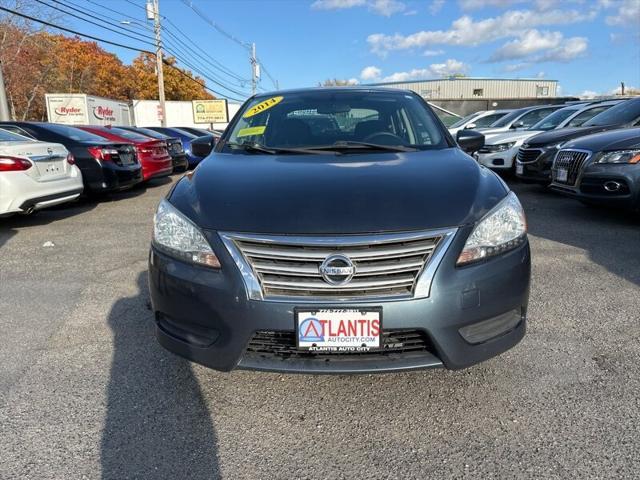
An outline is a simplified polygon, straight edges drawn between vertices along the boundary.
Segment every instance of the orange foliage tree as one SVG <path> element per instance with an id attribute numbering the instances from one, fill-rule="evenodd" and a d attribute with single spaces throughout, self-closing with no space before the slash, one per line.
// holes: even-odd
<path id="1" fill-rule="evenodd" d="M 82 93 L 121 100 L 157 98 L 157 79 L 155 71 L 155 56 L 144 54 L 139 55 L 131 65 L 126 65 L 115 55 L 106 51 L 95 42 L 84 41 L 79 38 L 49 33 L 43 30 L 35 30 L 28 25 L 17 24 L 12 17 L 0 19 L 0 55 L 10 109 L 13 118 L 23 120 L 46 120 L 45 93 Z M 202 85 L 205 81 L 184 69 L 182 75 L 173 67 L 165 67 L 164 73 L 166 100 L 188 100 L 213 98 Z M 169 58 L 168 63 L 175 66 L 175 59 Z"/>

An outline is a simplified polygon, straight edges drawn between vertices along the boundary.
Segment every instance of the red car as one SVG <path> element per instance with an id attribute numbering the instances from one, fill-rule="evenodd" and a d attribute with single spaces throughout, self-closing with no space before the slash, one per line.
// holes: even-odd
<path id="1" fill-rule="evenodd" d="M 145 181 L 156 178 L 167 176 L 171 174 L 173 170 L 172 160 L 169 154 L 166 143 L 160 140 L 150 138 L 141 134 L 116 127 L 100 126 L 78 126 L 83 130 L 100 136 L 112 141 L 125 142 L 135 145 L 137 156 L 142 167 L 143 179 Z"/>

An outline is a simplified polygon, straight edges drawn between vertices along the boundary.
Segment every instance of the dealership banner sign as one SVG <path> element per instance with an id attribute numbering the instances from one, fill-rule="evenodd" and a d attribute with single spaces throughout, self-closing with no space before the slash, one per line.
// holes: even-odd
<path id="1" fill-rule="evenodd" d="M 212 100 L 193 100 L 192 102 L 194 119 L 194 123 L 228 123 L 228 107 L 226 99 L 216 99 Z"/>

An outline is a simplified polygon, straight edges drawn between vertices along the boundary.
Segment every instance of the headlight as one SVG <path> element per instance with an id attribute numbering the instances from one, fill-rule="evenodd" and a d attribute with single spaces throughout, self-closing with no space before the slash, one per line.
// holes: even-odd
<path id="1" fill-rule="evenodd" d="M 487 145 L 486 144 L 485 149 L 491 152 L 502 152 L 510 149 L 514 146 L 516 142 L 510 142 L 508 143 L 504 143 L 492 145 Z"/>
<path id="2" fill-rule="evenodd" d="M 215 268 L 220 268 L 220 263 L 204 236 L 196 226 L 167 201 L 163 200 L 159 205 L 154 217 L 153 240 L 154 246 L 165 253 L 183 260 Z"/>
<path id="3" fill-rule="evenodd" d="M 640 149 L 633 149 L 631 150 L 621 150 L 605 152 L 600 155 L 595 162 L 600 163 L 633 164 L 640 163 Z"/>
<path id="4" fill-rule="evenodd" d="M 457 261 L 458 266 L 503 253 L 520 245 L 525 241 L 527 228 L 524 211 L 515 193 L 511 192 L 476 225 L 468 239 Z"/>

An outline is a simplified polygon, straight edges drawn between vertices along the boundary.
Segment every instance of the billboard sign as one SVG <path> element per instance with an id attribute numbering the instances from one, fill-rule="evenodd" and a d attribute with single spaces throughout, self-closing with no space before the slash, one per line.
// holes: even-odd
<path id="1" fill-rule="evenodd" d="M 218 123 L 228 123 L 228 108 L 226 99 L 216 99 L 212 100 L 193 100 L 192 105 L 193 109 L 194 123 L 198 124 L 207 123 L 205 124 Z"/>

